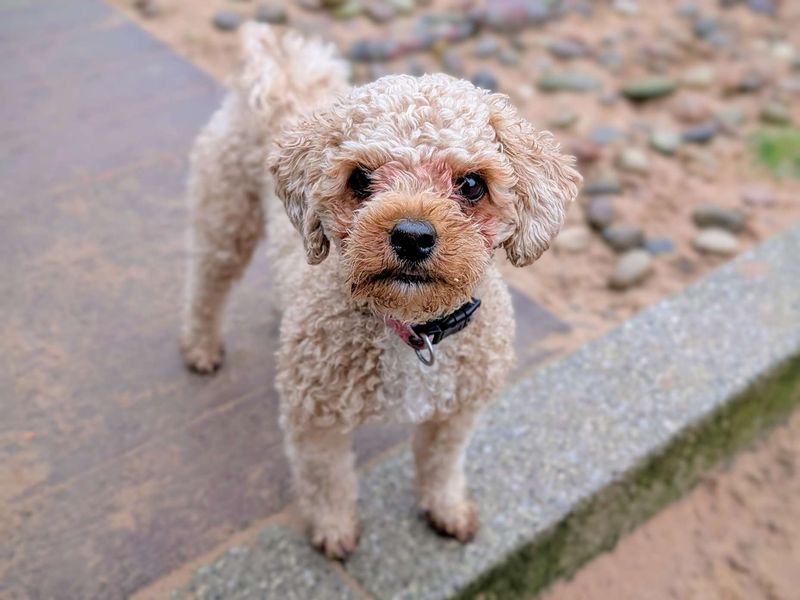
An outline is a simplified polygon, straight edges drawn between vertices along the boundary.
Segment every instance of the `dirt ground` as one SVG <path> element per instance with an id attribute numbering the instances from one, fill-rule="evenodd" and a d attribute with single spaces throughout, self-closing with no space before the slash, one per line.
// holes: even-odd
<path id="1" fill-rule="evenodd" d="M 467 78 L 480 69 L 491 69 L 500 86 L 535 124 L 555 131 L 566 150 L 584 149 L 581 169 L 589 183 L 611 173 L 623 188 L 613 199 L 617 223 L 637 224 L 649 240 L 668 239 L 673 250 L 653 257 L 653 274 L 642 284 L 620 293 L 609 289 L 607 280 L 619 256 L 594 232 L 585 248 L 576 252 L 550 251 L 531 269 L 515 270 L 505 266 L 509 282 L 570 324 L 571 333 L 554 338 L 557 352 L 599 335 L 646 306 L 678 290 L 728 259 L 700 253 L 692 247 L 698 231 L 691 218 L 693 208 L 705 201 L 744 212 L 748 222 L 738 237 L 740 252 L 800 220 L 800 179 L 777 178 L 756 162 L 750 136 L 765 127 L 758 114 L 775 99 L 787 106 L 795 126 L 800 122 L 800 2 L 782 1 L 780 20 L 754 14 L 742 4 L 726 10 L 715 0 L 691 2 L 640 3 L 639 14 L 630 15 L 597 1 L 592 17 L 574 14 L 513 36 L 495 35 L 501 49 L 514 51 L 519 64 L 510 67 L 493 58 L 475 57 L 476 38 L 377 65 L 355 67 L 355 79 L 362 82 L 385 72 L 404 72 L 414 60 L 430 71 L 443 69 L 441 58 L 454 51 Z M 549 600 L 670 598 L 797 599 L 800 586 L 800 415 L 795 415 L 789 424 L 775 432 L 757 448 L 739 457 L 730 469 L 711 474 L 702 485 L 620 542 L 615 550 L 594 560 L 571 581 L 557 584 L 544 596 Z M 221 81 L 236 68 L 236 33 L 217 31 L 210 22 L 220 9 L 251 17 L 257 4 L 246 0 L 156 0 L 157 16 L 143 19 L 130 0 L 109 0 L 139 20 L 144 27 Z M 333 21 L 323 12 L 306 11 L 287 1 L 289 26 L 330 38 L 345 49 L 356 39 L 398 34 L 410 29 L 421 15 L 463 9 L 465 2 L 437 0 L 381 26 L 364 17 Z M 650 131 L 664 127 L 681 132 L 731 107 L 741 111 L 744 122 L 706 144 L 685 144 L 672 156 L 663 156 L 647 146 Z M 701 87 L 684 86 L 667 98 L 637 105 L 615 94 L 623 81 L 647 74 L 668 74 L 678 79 L 697 66 L 714 72 L 713 82 Z M 535 84 L 544 71 L 577 71 L 600 78 L 601 89 L 591 93 L 544 94 Z M 691 4 L 703 15 L 718 18 L 738 41 L 718 50 L 699 40 L 690 21 L 676 9 Z M 575 39 L 593 50 L 585 56 L 567 61 L 552 57 L 547 48 L 550 41 Z M 622 152 L 631 146 L 643 150 L 648 160 L 643 173 L 617 167 Z M 600 126 L 624 133 L 626 140 L 600 144 L 591 142 Z M 586 196 L 569 212 L 568 225 L 585 227 Z M 744 94 L 733 90 L 753 72 L 762 82 Z M 565 128 L 554 129 L 554 119 L 573 112 L 577 122 Z M 617 66 L 603 65 L 599 57 L 610 47 L 619 58 Z M 765 203 L 747 203 L 745 196 L 754 189 L 761 190 Z"/>
<path id="2" fill-rule="evenodd" d="M 558 583 L 543 595 L 544 600 L 641 600 L 679 599 L 684 600 L 788 600 L 799 597 L 800 582 L 800 413 L 796 413 L 787 424 L 774 431 L 754 449 L 740 455 L 730 467 L 711 474 L 693 491 L 621 540 L 614 550 L 593 560 L 570 581 Z"/>

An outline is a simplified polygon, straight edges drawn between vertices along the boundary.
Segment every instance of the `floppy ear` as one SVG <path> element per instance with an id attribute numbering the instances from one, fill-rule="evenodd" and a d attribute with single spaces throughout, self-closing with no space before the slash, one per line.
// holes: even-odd
<path id="1" fill-rule="evenodd" d="M 561 154 L 557 144 L 548 131 L 537 132 L 529 122 L 521 117 L 505 95 L 493 94 L 488 97 L 492 112 L 491 123 L 495 129 L 503 153 L 511 163 L 517 182 L 513 189 L 517 216 L 514 233 L 503 243 L 510 262 L 519 267 L 528 265 L 538 258 L 549 246 L 563 224 L 567 205 L 576 198 L 582 178 L 574 167 L 574 157 Z"/>
<path id="2" fill-rule="evenodd" d="M 297 123 L 282 133 L 276 141 L 277 149 L 270 155 L 270 169 L 274 177 L 276 192 L 283 202 L 287 215 L 294 226 L 302 236 L 308 263 L 313 265 L 322 262 L 329 253 L 330 243 L 318 214 L 319 207 L 314 192 L 322 176 L 322 167 L 325 139 L 320 130 L 323 126 L 323 119 L 311 120 L 314 118 Z"/>

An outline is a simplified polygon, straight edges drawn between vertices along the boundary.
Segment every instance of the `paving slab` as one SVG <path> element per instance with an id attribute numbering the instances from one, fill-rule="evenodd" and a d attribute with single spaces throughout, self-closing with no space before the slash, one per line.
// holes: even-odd
<path id="1" fill-rule="evenodd" d="M 221 100 L 223 88 L 99 0 L 0 0 L 0 50 L 6 60 L 0 76 L 0 314 L 0 413 L 0 598 L 122 598 L 218 545 L 235 532 L 282 509 L 291 500 L 288 472 L 281 445 L 273 383 L 277 324 L 264 299 L 270 296 L 269 267 L 259 254 L 233 297 L 227 328 L 227 365 L 211 379 L 186 372 L 176 349 L 184 265 L 183 234 L 186 218 L 183 195 L 190 142 Z M 406 427 L 371 427 L 359 433 L 355 447 L 361 463 L 407 438 Z M 527 313 L 522 338 L 544 337 L 564 325 L 520 294 L 514 301 Z"/>
<path id="2" fill-rule="evenodd" d="M 684 291 L 649 308 L 604 337 L 551 364 L 509 389 L 486 413 L 470 447 L 466 466 L 483 525 L 475 541 L 467 546 L 432 534 L 416 511 L 412 490 L 412 459 L 407 449 L 374 464 L 361 478 L 360 509 L 363 527 L 360 545 L 344 566 L 361 592 L 375 599 L 530 598 L 556 577 L 568 575 L 594 555 L 613 546 L 618 538 L 690 487 L 711 465 L 747 444 L 800 403 L 800 225 L 727 264 Z"/>

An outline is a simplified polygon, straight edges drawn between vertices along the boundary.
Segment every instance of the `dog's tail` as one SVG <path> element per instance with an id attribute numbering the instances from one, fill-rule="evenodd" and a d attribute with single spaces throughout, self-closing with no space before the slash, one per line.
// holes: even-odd
<path id="1" fill-rule="evenodd" d="M 339 56 L 334 46 L 315 39 L 307 39 L 292 31 L 279 32 L 270 26 L 256 23 L 247 23 L 242 28 L 241 36 L 243 63 L 240 74 L 233 84 L 239 95 L 262 124 L 270 123 L 272 127 L 280 126 L 287 120 L 314 109 L 335 97 L 346 89 L 350 71 L 349 64 Z"/>

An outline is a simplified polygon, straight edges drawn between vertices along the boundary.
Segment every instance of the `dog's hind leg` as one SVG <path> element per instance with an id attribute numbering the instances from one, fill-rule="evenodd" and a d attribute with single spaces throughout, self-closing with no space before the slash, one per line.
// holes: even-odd
<path id="1" fill-rule="evenodd" d="M 213 138 L 210 134 L 200 138 L 194 155 L 189 187 L 189 201 L 192 214 L 189 236 L 189 261 L 181 340 L 181 345 L 186 363 L 193 370 L 204 373 L 213 372 L 221 365 L 223 353 L 222 332 L 222 316 L 225 302 L 233 284 L 243 274 L 264 231 L 264 219 L 262 203 L 256 188 L 245 183 L 248 179 L 234 158 L 242 140 Z"/>
<path id="2" fill-rule="evenodd" d="M 413 445 L 416 467 L 416 485 L 419 505 L 433 528 L 442 533 L 456 538 L 463 543 L 472 539 L 479 527 L 478 514 L 473 503 L 469 497 L 464 470 L 464 454 L 475 423 L 476 409 L 466 408 L 439 421 L 432 421 L 420 424 L 414 434 Z"/>

